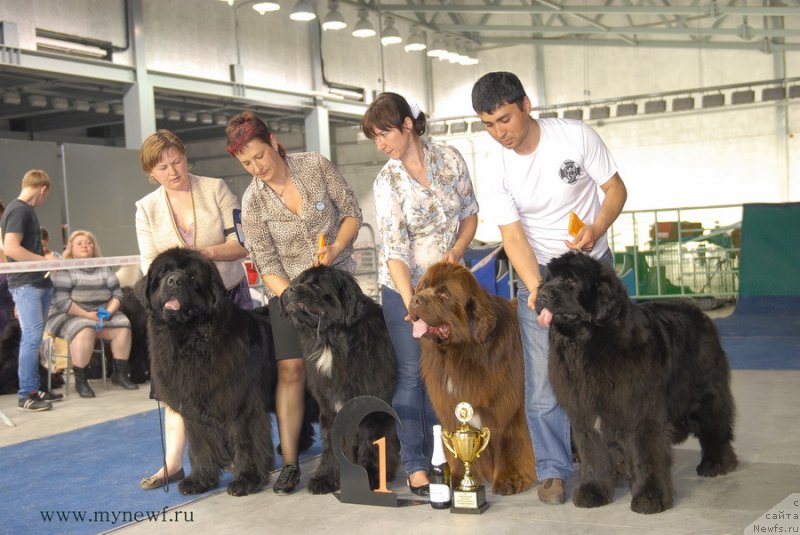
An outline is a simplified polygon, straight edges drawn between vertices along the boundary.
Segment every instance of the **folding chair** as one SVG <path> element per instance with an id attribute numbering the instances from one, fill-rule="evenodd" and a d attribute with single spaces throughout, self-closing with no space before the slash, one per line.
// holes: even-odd
<path id="1" fill-rule="evenodd" d="M 66 357 L 67 361 L 65 380 L 65 395 L 69 397 L 70 387 L 70 375 L 72 368 L 72 363 L 69 345 L 65 340 L 64 343 L 66 350 L 66 354 L 58 354 L 55 348 L 56 344 L 56 340 L 62 340 L 50 333 L 46 333 L 44 337 L 49 338 L 47 353 L 47 363 L 48 377 L 47 382 L 48 390 L 51 389 L 52 380 L 52 376 L 55 370 L 55 357 L 62 356 Z M 95 347 L 92 353 L 99 353 L 100 355 L 103 385 L 106 390 L 108 390 L 106 367 L 105 346 L 103 340 L 97 337 L 95 341 Z M 99 341 L 99 349 L 97 346 Z"/>

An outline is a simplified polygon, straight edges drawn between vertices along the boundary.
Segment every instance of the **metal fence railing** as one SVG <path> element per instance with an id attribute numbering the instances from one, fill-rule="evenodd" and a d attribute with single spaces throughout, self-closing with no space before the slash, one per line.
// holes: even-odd
<path id="1" fill-rule="evenodd" d="M 728 300 L 738 295 L 739 261 L 742 209 L 742 205 L 722 205 L 706 207 L 661 209 L 623 212 L 609 231 L 610 248 L 614 251 L 616 268 L 631 297 L 649 299 L 672 297 L 699 297 Z"/>

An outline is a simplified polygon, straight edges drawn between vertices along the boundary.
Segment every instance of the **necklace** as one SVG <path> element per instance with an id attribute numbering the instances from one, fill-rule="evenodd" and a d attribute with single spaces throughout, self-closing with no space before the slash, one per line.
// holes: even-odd
<path id="1" fill-rule="evenodd" d="M 288 185 L 289 178 L 287 176 L 287 180 L 283 185 L 283 186 L 280 191 L 278 191 L 270 186 L 270 188 L 273 192 L 285 206 L 286 202 L 284 198 L 285 191 Z"/>

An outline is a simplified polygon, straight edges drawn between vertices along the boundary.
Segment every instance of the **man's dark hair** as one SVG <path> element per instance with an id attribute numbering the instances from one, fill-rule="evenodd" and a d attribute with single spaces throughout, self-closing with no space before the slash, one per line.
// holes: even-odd
<path id="1" fill-rule="evenodd" d="M 474 84 L 472 91 L 472 106 L 477 114 L 492 112 L 501 106 L 507 104 L 515 103 L 522 109 L 522 103 L 526 95 L 521 82 L 515 74 L 508 72 L 492 72 L 484 75 Z"/>

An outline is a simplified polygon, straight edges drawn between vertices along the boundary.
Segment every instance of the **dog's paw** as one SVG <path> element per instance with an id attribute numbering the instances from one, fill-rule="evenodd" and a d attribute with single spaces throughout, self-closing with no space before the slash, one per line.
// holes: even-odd
<path id="1" fill-rule="evenodd" d="M 245 496 L 257 492 L 263 487 L 259 482 L 244 478 L 238 478 L 231 481 L 227 487 L 227 493 L 232 496 Z"/>
<path id="2" fill-rule="evenodd" d="M 658 493 L 648 492 L 634 497 L 631 502 L 631 510 L 638 513 L 645 514 L 652 514 L 662 512 L 671 507 L 671 499 Z"/>
<path id="3" fill-rule="evenodd" d="M 526 482 L 524 478 L 512 475 L 497 479 L 493 482 L 492 491 L 494 494 L 501 495 L 511 495 L 519 493 L 525 490 L 530 486 L 531 482 Z"/>
<path id="4" fill-rule="evenodd" d="M 736 455 L 731 451 L 724 455 L 722 461 L 711 461 L 707 459 L 703 459 L 700 464 L 696 467 L 696 471 L 699 476 L 708 477 L 715 477 L 719 475 L 724 475 L 736 469 L 738 462 Z"/>
<path id="5" fill-rule="evenodd" d="M 312 477 L 309 481 L 307 488 L 310 493 L 315 494 L 327 494 L 336 491 L 339 487 L 338 483 L 334 482 L 330 477 Z"/>
<path id="6" fill-rule="evenodd" d="M 602 506 L 611 503 L 613 497 L 596 483 L 582 483 L 576 490 L 573 496 L 573 503 L 578 507 L 589 508 Z"/>
<path id="7" fill-rule="evenodd" d="M 203 481 L 199 479 L 194 479 L 190 476 L 180 481 L 178 488 L 179 492 L 183 495 L 199 494 L 207 491 L 215 487 L 218 482 L 213 482 Z"/>

